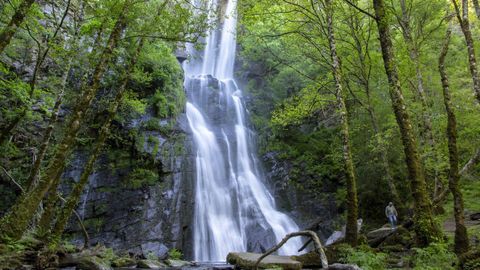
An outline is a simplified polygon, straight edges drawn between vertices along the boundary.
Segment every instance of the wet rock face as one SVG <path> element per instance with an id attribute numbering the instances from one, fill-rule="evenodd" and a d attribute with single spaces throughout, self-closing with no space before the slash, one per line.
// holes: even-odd
<path id="1" fill-rule="evenodd" d="M 327 192 L 315 196 L 310 192 L 304 190 L 296 185 L 292 184 L 291 178 L 293 166 L 288 160 L 281 160 L 276 152 L 270 152 L 262 156 L 267 178 L 272 189 L 272 192 L 279 207 L 288 211 L 297 223 L 301 229 L 309 229 L 317 232 L 322 242 L 325 243 L 326 239 L 333 233 L 335 224 L 338 220 L 338 208 L 335 199 L 335 194 Z M 319 218 L 322 222 L 315 224 L 315 228 L 309 228 L 314 223 L 318 222 Z M 302 179 L 294 179 L 301 184 Z"/>
<path id="2" fill-rule="evenodd" d="M 161 134 L 166 132 L 139 130 L 136 140 L 141 141 L 140 149 L 132 155 L 132 147 L 109 145 L 106 152 L 97 162 L 95 171 L 90 177 L 89 185 L 85 190 L 77 210 L 82 218 L 91 238 L 91 244 L 101 243 L 116 250 L 146 255 L 151 254 L 164 259 L 171 248 L 181 249 L 187 259 L 191 256 L 190 251 L 192 235 L 191 230 L 191 219 L 193 215 L 193 200 L 194 158 L 191 154 L 192 150 L 192 143 L 185 124 L 185 116 L 181 115 L 178 119 L 174 119 L 167 135 Z M 68 184 L 63 187 L 63 192 L 67 194 L 73 183 L 78 180 L 89 153 L 79 152 L 71 162 L 63 176 Z M 132 179 L 132 173 L 137 167 L 142 165 L 144 158 L 146 163 L 151 163 L 148 168 L 157 173 L 154 178 L 148 181 L 141 179 Z M 72 218 L 69 230 L 76 242 L 83 243 L 78 224 Z M 152 118 L 143 116 L 138 125 Z M 165 125 L 166 121 L 162 121 L 159 125 Z"/>

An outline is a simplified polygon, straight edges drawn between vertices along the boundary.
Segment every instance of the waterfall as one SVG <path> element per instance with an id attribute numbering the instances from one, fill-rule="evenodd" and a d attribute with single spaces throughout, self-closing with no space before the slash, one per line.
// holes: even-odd
<path id="1" fill-rule="evenodd" d="M 198 261 L 224 261 L 229 251 L 258 251 L 269 248 L 281 240 L 287 233 L 300 230 L 291 218 L 276 209 L 275 202 L 264 183 L 264 178 L 258 165 L 254 144 L 254 132 L 248 128 L 248 116 L 242 96 L 242 92 L 235 82 L 233 73 L 236 51 L 236 0 L 228 0 L 226 14 L 221 29 L 213 30 L 206 34 L 204 51 L 197 51 L 190 45 L 186 45 L 192 59 L 184 63 L 187 98 L 186 112 L 190 128 L 193 135 L 196 152 L 195 165 L 196 165 L 194 223 L 194 259 Z M 278 253 L 282 254 L 294 254 L 301 245 L 301 239 L 296 238 L 289 241 Z M 209 0 L 206 4 L 212 11 L 219 9 L 217 0 Z M 209 17 L 211 21 L 216 20 L 210 12 Z"/>

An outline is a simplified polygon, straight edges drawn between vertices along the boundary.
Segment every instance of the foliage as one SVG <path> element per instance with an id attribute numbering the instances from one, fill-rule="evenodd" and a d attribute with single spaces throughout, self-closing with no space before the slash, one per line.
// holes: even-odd
<path id="1" fill-rule="evenodd" d="M 360 246 L 356 248 L 353 248 L 347 245 L 343 245 L 340 247 L 338 247 L 339 256 L 339 260 L 344 263 L 356 264 L 363 269 L 368 270 L 377 270 L 386 269 L 387 258 L 387 254 L 378 252 L 374 252 L 371 248 L 365 245 Z"/>
<path id="2" fill-rule="evenodd" d="M 148 169 L 138 168 L 136 168 L 131 172 L 126 180 L 126 184 L 128 188 L 137 189 L 146 186 L 155 184 L 158 180 L 159 178 L 158 173 Z"/>
<path id="3" fill-rule="evenodd" d="M 457 259 L 454 253 L 450 250 L 449 246 L 445 243 L 434 243 L 425 248 L 414 248 L 415 253 L 412 257 L 414 269 L 438 270 L 442 269 L 455 269 L 454 265 Z"/>
<path id="4" fill-rule="evenodd" d="M 179 250 L 174 248 L 170 250 L 169 249 L 168 255 L 170 259 L 177 260 L 181 260 L 183 256 L 182 252 Z"/>

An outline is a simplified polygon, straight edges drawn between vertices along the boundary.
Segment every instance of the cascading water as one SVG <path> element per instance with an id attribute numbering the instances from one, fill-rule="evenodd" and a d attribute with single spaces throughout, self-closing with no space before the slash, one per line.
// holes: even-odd
<path id="1" fill-rule="evenodd" d="M 253 141 L 253 132 L 247 128 L 246 112 L 243 102 L 241 90 L 237 86 L 233 74 L 236 49 L 236 0 L 229 0 L 226 9 L 226 13 L 221 30 L 210 31 L 205 39 L 205 48 L 203 53 L 194 50 L 192 46 L 186 46 L 193 58 L 184 63 L 185 75 L 185 86 L 188 98 L 186 113 L 193 135 L 196 148 L 196 173 L 194 221 L 194 259 L 198 261 L 224 261 L 228 252 L 235 251 L 251 251 L 268 248 L 280 240 L 288 233 L 299 229 L 293 220 L 276 209 L 274 200 L 263 182 L 262 175 L 259 171 Z M 301 239 L 292 239 L 280 250 L 281 254 L 294 254 L 301 245 Z M 209 0 L 208 6 L 212 11 L 218 8 L 217 0 Z M 258 247 L 259 240 L 268 246 Z M 209 13 L 211 21 L 214 17 Z"/>

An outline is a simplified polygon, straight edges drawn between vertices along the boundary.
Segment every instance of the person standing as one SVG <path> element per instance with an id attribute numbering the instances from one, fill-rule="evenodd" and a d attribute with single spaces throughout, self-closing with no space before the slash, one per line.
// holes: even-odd
<path id="1" fill-rule="evenodd" d="M 385 209 L 385 214 L 387 217 L 391 225 L 392 229 L 394 229 L 396 228 L 397 220 L 397 215 L 398 215 L 397 211 L 394 206 L 392 202 L 389 202 L 389 203 Z"/>

